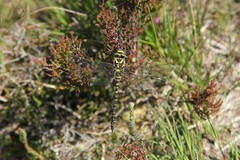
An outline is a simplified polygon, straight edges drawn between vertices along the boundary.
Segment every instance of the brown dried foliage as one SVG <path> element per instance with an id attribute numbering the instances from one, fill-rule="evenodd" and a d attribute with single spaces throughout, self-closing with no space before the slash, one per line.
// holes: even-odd
<path id="1" fill-rule="evenodd" d="M 73 36 L 73 33 L 71 33 L 71 37 L 65 36 L 66 37 L 61 37 L 60 42 L 54 47 L 50 48 L 51 52 L 51 56 L 46 58 L 45 56 L 42 60 L 40 60 L 36 58 L 34 59 L 35 63 L 41 64 L 47 73 L 48 76 L 53 77 L 60 79 L 60 81 L 66 85 L 71 86 L 78 90 L 79 91 L 84 88 L 89 86 L 91 83 L 91 77 L 93 76 L 93 72 L 92 68 L 88 65 L 80 65 L 79 66 L 78 61 L 85 58 L 86 57 L 85 50 L 81 49 L 81 43 L 82 42 L 77 39 L 78 38 Z"/>
<path id="2" fill-rule="evenodd" d="M 138 160 L 147 160 L 145 151 L 144 150 L 142 146 L 137 143 L 127 143 L 123 145 L 122 145 L 119 152 L 116 156 L 117 160 L 125 159 Z"/>
<path id="3" fill-rule="evenodd" d="M 199 86 L 196 87 L 194 92 L 192 93 L 188 93 L 188 99 L 190 102 L 190 103 L 194 105 L 194 111 L 198 114 L 200 118 L 205 119 L 209 118 L 210 115 L 213 114 L 219 110 L 221 105 L 222 105 L 222 100 L 220 99 L 216 101 L 215 100 L 216 95 L 218 94 L 218 89 L 219 91 L 220 87 L 217 88 L 217 84 L 216 79 L 215 77 L 208 85 L 205 90 L 201 90 Z"/>

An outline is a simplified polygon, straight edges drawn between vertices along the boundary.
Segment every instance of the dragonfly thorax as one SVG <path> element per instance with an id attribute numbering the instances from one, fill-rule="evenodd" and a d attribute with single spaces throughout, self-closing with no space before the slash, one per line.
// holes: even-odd
<path id="1" fill-rule="evenodd" d="M 124 51 L 120 50 L 118 50 L 114 55 L 114 65 L 116 69 L 121 69 L 125 66 L 126 60 L 126 53 Z"/>

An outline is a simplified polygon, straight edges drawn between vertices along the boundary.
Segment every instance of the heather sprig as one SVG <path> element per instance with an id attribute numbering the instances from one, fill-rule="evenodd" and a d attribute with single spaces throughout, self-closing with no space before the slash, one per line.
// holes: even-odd
<path id="1" fill-rule="evenodd" d="M 120 147 L 120 150 L 118 154 L 116 154 L 116 156 L 117 160 L 125 159 L 138 160 L 147 160 L 147 158 L 145 150 L 139 143 L 140 142 L 136 142 L 132 143 L 128 143 L 124 144 Z"/>
<path id="2" fill-rule="evenodd" d="M 73 87 L 79 91 L 85 87 L 88 87 L 91 83 L 91 79 L 93 75 L 93 70 L 88 64 L 91 62 L 85 63 L 87 64 L 82 63 L 78 63 L 86 58 L 86 53 L 84 49 L 81 49 L 81 44 L 82 42 L 75 37 L 74 36 L 72 32 L 70 37 L 66 36 L 61 37 L 60 42 L 54 47 L 49 48 L 51 52 L 51 56 L 47 57 L 48 58 L 45 57 L 41 60 L 35 58 L 34 61 L 39 64 L 41 64 L 47 73 L 48 76 L 60 79 L 60 81 L 66 85 L 72 86 Z"/>
<path id="3" fill-rule="evenodd" d="M 199 86 L 195 87 L 195 91 L 192 93 L 188 93 L 188 99 L 190 102 L 194 107 L 194 111 L 198 114 L 200 118 L 205 119 L 209 118 L 210 115 L 216 112 L 220 109 L 220 106 L 222 105 L 222 101 L 223 100 L 219 99 L 216 101 L 215 102 L 215 98 L 218 93 L 218 90 L 221 88 L 217 86 L 216 78 L 215 78 L 211 80 L 207 87 L 203 90 L 201 90 Z"/>
<path id="4" fill-rule="evenodd" d="M 126 51 L 127 55 L 137 55 L 137 37 L 143 33 L 143 25 L 142 27 L 143 22 L 141 22 L 143 16 L 146 16 L 147 6 L 153 6 L 159 2 L 159 0 L 125 0 L 127 1 L 115 0 L 115 6 L 112 10 L 106 8 L 104 1 L 101 6 L 101 11 L 98 17 L 98 26 L 103 34 L 104 44 L 107 48 L 106 49 L 110 54 L 115 52 L 117 50 L 122 50 Z"/>

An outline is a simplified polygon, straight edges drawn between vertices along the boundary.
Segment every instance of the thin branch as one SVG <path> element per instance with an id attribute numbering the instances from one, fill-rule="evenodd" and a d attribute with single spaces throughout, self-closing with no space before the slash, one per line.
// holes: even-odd
<path id="1" fill-rule="evenodd" d="M 67 9 L 60 7 L 53 6 L 49 7 L 46 7 L 36 10 L 32 12 L 31 13 L 31 14 L 35 14 L 42 11 L 47 10 L 52 10 L 53 9 L 60 10 L 70 13 L 78 15 L 85 17 L 87 17 L 87 15 L 79 12 Z"/>

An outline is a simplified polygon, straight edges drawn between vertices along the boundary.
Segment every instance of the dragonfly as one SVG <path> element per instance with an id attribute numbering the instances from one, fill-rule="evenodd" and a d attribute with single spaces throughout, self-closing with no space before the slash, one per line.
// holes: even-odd
<path id="1" fill-rule="evenodd" d="M 140 87 L 142 83 L 147 83 L 150 87 L 160 87 L 166 84 L 171 70 L 171 65 L 158 63 L 152 63 L 154 62 L 149 63 L 135 64 L 128 62 L 127 56 L 125 51 L 121 50 L 117 50 L 113 55 L 114 55 L 113 59 L 113 63 L 106 62 L 100 61 L 94 61 L 91 59 L 76 57 L 74 57 L 74 61 L 79 65 L 81 70 L 85 67 L 90 67 L 93 71 L 93 75 L 91 79 L 92 86 L 105 86 L 111 84 L 115 94 L 111 111 L 111 129 L 113 133 L 116 116 L 116 112 L 117 108 L 120 108 L 120 104 L 119 99 L 121 90 L 123 85 L 127 86 L 132 83 L 138 84 Z"/>

